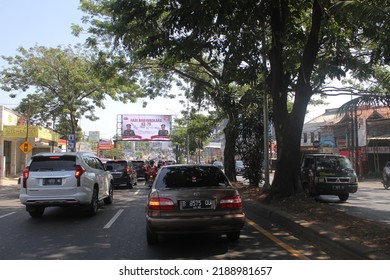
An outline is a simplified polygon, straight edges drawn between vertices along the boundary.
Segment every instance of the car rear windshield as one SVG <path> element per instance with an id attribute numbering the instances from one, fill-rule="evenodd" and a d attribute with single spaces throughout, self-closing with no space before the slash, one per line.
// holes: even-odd
<path id="1" fill-rule="evenodd" d="M 127 165 L 128 164 L 124 161 L 119 161 L 121 162 L 108 162 L 106 163 L 106 167 L 108 166 L 112 166 L 113 170 L 122 170 L 126 169 Z"/>
<path id="2" fill-rule="evenodd" d="M 52 171 L 74 171 L 76 168 L 76 157 L 74 156 L 35 156 L 37 157 L 33 157 L 31 163 L 29 167 L 29 171 L 37 172 Z"/>
<path id="3" fill-rule="evenodd" d="M 160 174 L 158 177 L 156 187 L 160 189 L 165 188 L 183 188 L 206 187 L 225 187 L 230 185 L 226 177 L 218 168 L 211 166 L 193 166 L 189 167 L 187 166 L 181 167 L 173 166 L 169 166 L 161 169 Z"/>

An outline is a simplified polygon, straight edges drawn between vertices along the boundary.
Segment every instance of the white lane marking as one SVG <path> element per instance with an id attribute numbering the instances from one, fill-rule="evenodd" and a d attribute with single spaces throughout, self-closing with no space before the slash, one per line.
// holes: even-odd
<path id="1" fill-rule="evenodd" d="M 140 191 L 139 188 L 135 193 L 135 195 L 138 195 Z"/>
<path id="2" fill-rule="evenodd" d="M 113 217 L 104 227 L 104 229 L 107 229 L 111 227 L 113 223 L 114 223 L 124 210 L 125 209 L 120 209 Z"/>
<path id="3" fill-rule="evenodd" d="M 0 218 L 3 218 L 13 214 L 17 212 L 13 212 L 0 216 Z"/>

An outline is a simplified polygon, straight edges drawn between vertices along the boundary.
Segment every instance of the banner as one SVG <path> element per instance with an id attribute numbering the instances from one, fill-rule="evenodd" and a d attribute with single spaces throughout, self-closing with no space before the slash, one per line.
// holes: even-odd
<path id="1" fill-rule="evenodd" d="M 111 150 L 113 147 L 112 141 L 110 140 L 100 139 L 98 143 L 98 149 L 101 150 Z"/>
<path id="2" fill-rule="evenodd" d="M 170 141 L 171 121 L 171 115 L 121 115 L 121 135 L 123 140 L 140 141 Z"/>

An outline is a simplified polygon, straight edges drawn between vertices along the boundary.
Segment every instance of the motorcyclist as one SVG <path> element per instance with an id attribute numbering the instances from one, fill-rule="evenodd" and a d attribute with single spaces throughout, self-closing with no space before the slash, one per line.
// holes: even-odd
<path id="1" fill-rule="evenodd" d="M 146 180 L 148 185 L 149 183 L 151 186 L 151 182 L 155 179 L 158 169 L 155 165 L 154 161 L 152 159 L 149 163 L 149 165 L 146 171 L 147 180 Z"/>

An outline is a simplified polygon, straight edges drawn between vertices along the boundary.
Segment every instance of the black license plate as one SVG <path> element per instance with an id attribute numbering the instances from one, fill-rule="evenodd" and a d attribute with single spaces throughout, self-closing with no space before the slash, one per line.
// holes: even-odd
<path id="1" fill-rule="evenodd" d="M 180 209 L 185 210 L 204 209 L 212 209 L 214 204 L 214 201 L 210 199 L 207 200 L 190 200 L 180 201 Z"/>
<path id="2" fill-rule="evenodd" d="M 61 185 L 62 183 L 62 179 L 60 178 L 44 178 L 43 181 L 43 185 Z"/>
<path id="3" fill-rule="evenodd" d="M 332 185 L 332 190 L 344 190 L 344 186 L 340 185 L 334 185 L 333 187 Z"/>

